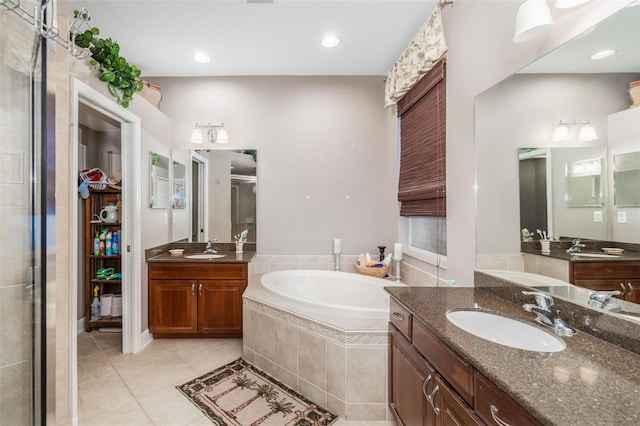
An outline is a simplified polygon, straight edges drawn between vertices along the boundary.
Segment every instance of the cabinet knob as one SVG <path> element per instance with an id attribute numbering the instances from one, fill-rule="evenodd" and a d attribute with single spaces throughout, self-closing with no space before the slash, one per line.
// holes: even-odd
<path id="1" fill-rule="evenodd" d="M 627 294 L 627 295 L 631 295 L 633 293 L 634 289 L 633 285 L 630 282 L 628 283 L 627 284 L 629 291 Z"/>
<path id="2" fill-rule="evenodd" d="M 198 290 L 198 294 L 201 295 L 202 295 L 202 283 L 199 283 Z"/>
<path id="3" fill-rule="evenodd" d="M 392 318 L 397 321 L 401 321 L 400 322 L 404 321 L 404 319 L 401 314 L 397 312 L 393 312 L 392 314 Z"/>
<path id="4" fill-rule="evenodd" d="M 490 408 L 491 415 L 494 421 L 500 426 L 511 426 L 510 424 L 504 421 L 498 417 L 499 409 L 492 404 Z"/>
<path id="5" fill-rule="evenodd" d="M 191 288 L 191 293 L 194 297 L 195 295 L 195 283 L 192 283 Z"/>

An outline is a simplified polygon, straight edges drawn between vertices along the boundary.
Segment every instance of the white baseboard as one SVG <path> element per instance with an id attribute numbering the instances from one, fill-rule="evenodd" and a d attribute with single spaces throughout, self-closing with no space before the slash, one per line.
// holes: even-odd
<path id="1" fill-rule="evenodd" d="M 140 346 L 139 351 L 141 351 L 147 346 L 154 340 L 152 335 L 150 334 L 148 329 L 146 329 L 140 336 Z"/>

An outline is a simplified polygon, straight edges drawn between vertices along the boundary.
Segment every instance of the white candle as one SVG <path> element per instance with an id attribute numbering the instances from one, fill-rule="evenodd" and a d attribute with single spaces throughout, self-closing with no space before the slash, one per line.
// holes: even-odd
<path id="1" fill-rule="evenodd" d="M 341 254 L 342 250 L 341 249 L 341 239 L 334 239 L 333 246 L 333 253 L 336 254 Z"/>
<path id="2" fill-rule="evenodd" d="M 393 254 L 394 259 L 399 261 L 402 260 L 402 244 L 398 243 L 395 243 L 394 246 L 394 256 Z"/>

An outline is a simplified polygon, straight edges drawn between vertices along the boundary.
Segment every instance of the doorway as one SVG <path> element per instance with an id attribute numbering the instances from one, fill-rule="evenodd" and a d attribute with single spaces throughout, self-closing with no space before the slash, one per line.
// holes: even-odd
<path id="1" fill-rule="evenodd" d="M 208 211 L 207 183 L 208 169 L 208 162 L 206 158 L 195 152 L 191 152 L 191 177 L 190 181 L 192 182 L 191 194 L 190 239 L 193 242 L 205 242 L 208 238 L 208 225 L 206 220 Z"/>
<path id="2" fill-rule="evenodd" d="M 122 207 L 119 213 L 121 228 L 119 239 L 120 253 L 122 303 L 121 307 L 122 353 L 134 353 L 141 350 L 144 334 L 141 330 L 141 286 L 143 265 L 141 243 L 141 185 L 140 160 L 141 129 L 140 118 L 81 81 L 73 78 L 71 99 L 72 111 L 72 123 L 71 164 L 81 164 L 81 110 L 93 110 L 93 114 L 119 126 L 120 130 L 121 192 Z M 70 328 L 69 351 L 70 396 L 72 417 L 77 419 L 77 393 L 78 383 L 77 368 L 78 324 L 76 319 L 80 317 L 78 310 L 79 289 L 84 279 L 74 272 L 71 276 L 69 299 Z M 78 271 L 84 250 L 80 249 L 78 231 L 81 222 L 79 213 L 81 197 L 71 197 L 70 207 L 73 235 L 70 259 L 72 271 Z M 105 168 L 109 169 L 117 160 L 118 153 L 111 149 L 112 153 L 105 156 Z M 75 169 L 70 179 L 74 194 L 78 191 L 78 175 Z"/>

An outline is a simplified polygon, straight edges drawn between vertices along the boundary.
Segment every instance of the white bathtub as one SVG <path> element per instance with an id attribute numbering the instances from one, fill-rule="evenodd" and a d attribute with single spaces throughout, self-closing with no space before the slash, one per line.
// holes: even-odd
<path id="1" fill-rule="evenodd" d="M 267 273 L 261 277 L 260 284 L 263 289 L 278 296 L 323 308 L 340 315 L 352 317 L 387 319 L 389 314 L 389 295 L 384 291 L 383 286 L 394 285 L 394 282 L 379 278 L 350 273 L 316 270 L 288 270 Z"/>
<path id="2" fill-rule="evenodd" d="M 320 270 L 285 270 L 250 277 L 248 287 L 243 296 L 243 355 L 245 359 L 320 405 L 348 420 L 368 422 L 391 420 L 387 405 L 387 375 L 389 296 L 382 287 L 399 285 L 395 281 L 387 280 L 351 273 Z"/>

